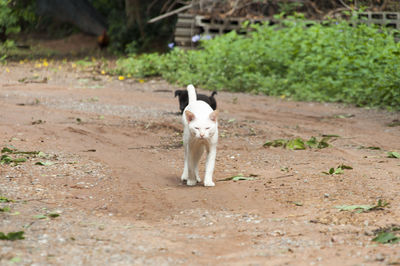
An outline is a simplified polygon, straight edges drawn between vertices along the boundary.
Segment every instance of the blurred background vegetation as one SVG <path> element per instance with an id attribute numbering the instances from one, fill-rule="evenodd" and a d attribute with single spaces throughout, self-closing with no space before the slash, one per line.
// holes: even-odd
<path id="1" fill-rule="evenodd" d="M 201 0 L 194 1 L 160 0 L 145 1 L 133 0 L 0 0 L 0 63 L 8 58 L 21 59 L 21 49 L 31 49 L 22 56 L 32 56 L 32 47 L 38 39 L 60 39 L 83 32 L 93 35 L 100 47 L 96 47 L 97 56 L 106 57 L 111 55 L 118 58 L 115 65 L 107 70 L 107 74 L 138 78 L 160 76 L 170 82 L 185 85 L 192 83 L 208 89 L 258 93 L 299 100 L 349 103 L 360 106 L 385 108 L 391 110 L 400 110 L 400 54 L 399 31 L 371 25 L 351 23 L 351 18 L 357 18 L 357 11 L 400 11 L 400 1 L 388 0 L 241 0 L 227 0 L 223 1 Z M 147 23 L 150 19 L 169 12 L 191 3 L 193 7 L 189 12 L 222 18 L 230 16 L 238 16 L 247 18 L 272 17 L 280 22 L 273 25 L 245 25 L 249 30 L 247 36 L 233 32 L 210 39 L 200 39 L 197 50 L 186 50 L 172 47 L 176 16 L 170 16 L 155 23 Z M 16 56 L 10 51 L 15 48 L 20 49 Z M 80 42 L 83 37 L 79 36 L 72 42 Z M 83 57 L 92 56 L 84 51 Z M 310 18 L 316 22 L 310 25 Z"/>
<path id="2" fill-rule="evenodd" d="M 205 0 L 154 0 L 148 1 L 128 0 L 0 0 L 0 42 L 6 47 L 10 47 L 14 42 L 10 40 L 27 38 L 27 36 L 34 38 L 62 38 L 81 31 L 96 35 L 102 34 L 92 30 L 97 27 L 93 23 L 103 25 L 106 30 L 109 43 L 107 50 L 114 54 L 124 54 L 154 51 L 166 51 L 168 43 L 172 43 L 176 16 L 172 16 L 151 24 L 147 23 L 150 19 L 188 4 L 193 4 L 192 12 L 207 13 L 207 15 L 225 17 L 230 16 L 249 17 L 271 17 L 277 14 L 293 15 L 293 13 L 302 13 L 306 18 L 315 19 L 322 19 L 344 10 L 352 10 L 393 11 L 400 8 L 398 1 L 388 0 L 328 0 L 324 1 L 310 0 L 224 0 L 217 1 Z M 92 23 L 83 19 L 92 18 Z"/>

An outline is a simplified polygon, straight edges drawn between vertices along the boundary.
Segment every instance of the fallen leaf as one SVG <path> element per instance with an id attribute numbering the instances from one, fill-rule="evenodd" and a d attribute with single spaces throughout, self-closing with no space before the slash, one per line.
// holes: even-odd
<path id="1" fill-rule="evenodd" d="M 294 205 L 299 206 L 303 206 L 303 203 L 299 202 L 292 202 Z"/>
<path id="2" fill-rule="evenodd" d="M 11 202 L 13 202 L 13 200 L 11 200 L 5 197 L 1 196 L 0 197 L 0 202 L 6 203 Z"/>
<path id="3" fill-rule="evenodd" d="M 60 216 L 60 214 L 56 213 L 49 213 L 47 216 L 51 218 L 55 218 Z"/>
<path id="4" fill-rule="evenodd" d="M 0 208 L 0 212 L 10 212 L 10 207 L 6 206 L 4 208 Z"/>
<path id="5" fill-rule="evenodd" d="M 349 205 L 335 206 L 335 208 L 339 209 L 342 211 L 351 211 L 358 210 L 357 213 L 366 212 L 374 210 L 381 210 L 389 205 L 389 203 L 380 199 L 379 199 L 376 205 Z"/>
<path id="6" fill-rule="evenodd" d="M 44 215 L 35 215 L 34 218 L 39 219 L 47 219 L 48 217 Z"/>
<path id="7" fill-rule="evenodd" d="M 400 153 L 396 152 L 388 152 L 388 158 L 395 158 L 400 159 Z"/>
<path id="8" fill-rule="evenodd" d="M 297 139 L 289 140 L 286 145 L 286 146 L 288 149 L 295 150 L 305 150 L 306 148 L 306 147 L 303 140 L 300 138 L 295 138 Z"/>
<path id="9" fill-rule="evenodd" d="M 24 239 L 24 235 L 23 237 L 24 231 L 19 231 L 17 232 L 10 232 L 7 234 L 0 232 L 0 240 L 9 240 L 11 241 Z"/>
<path id="10" fill-rule="evenodd" d="M 40 161 L 38 162 L 36 162 L 35 165 L 48 166 L 50 166 L 54 164 L 53 162 L 49 161 L 42 162 Z"/>
<path id="11" fill-rule="evenodd" d="M 250 181 L 248 180 L 253 180 L 255 179 L 254 175 L 250 175 L 250 177 L 246 177 L 241 174 L 238 174 L 240 175 L 230 177 L 223 179 L 217 181 L 238 181 L 245 180 Z"/>
<path id="12" fill-rule="evenodd" d="M 400 238 L 393 234 L 394 233 L 388 232 L 380 232 L 376 237 L 372 239 L 372 241 L 384 244 L 391 243 L 391 244 L 396 243 L 398 243 L 400 240 Z"/>

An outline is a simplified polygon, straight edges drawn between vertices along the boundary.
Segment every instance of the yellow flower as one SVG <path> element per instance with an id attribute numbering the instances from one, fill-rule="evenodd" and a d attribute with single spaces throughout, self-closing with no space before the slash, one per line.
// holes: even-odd
<path id="1" fill-rule="evenodd" d="M 6 68 L 6 72 L 9 73 L 10 72 L 9 68 Z"/>
<path id="2" fill-rule="evenodd" d="M 46 67 L 49 65 L 47 61 L 45 59 L 43 62 L 43 66 Z"/>
<path id="3" fill-rule="evenodd" d="M 76 68 L 78 66 L 74 63 L 71 64 L 72 68 Z"/>
<path id="4" fill-rule="evenodd" d="M 19 64 L 24 64 L 24 62 L 25 61 L 21 60 L 20 59 Z"/>
<path id="5" fill-rule="evenodd" d="M 120 76 L 117 78 L 121 81 L 125 79 L 125 77 L 124 76 Z"/>
<path id="6" fill-rule="evenodd" d="M 146 81 L 142 79 L 137 80 L 140 82 L 138 83 L 144 83 Z"/>
<path id="7" fill-rule="evenodd" d="M 37 68 L 41 68 L 43 66 L 39 63 L 36 63 L 35 66 Z"/>
<path id="8" fill-rule="evenodd" d="M 107 73 L 103 70 L 101 70 L 101 74 L 104 75 Z"/>
<path id="9" fill-rule="evenodd" d="M 281 99 L 285 99 L 286 97 L 286 95 L 281 95 L 280 97 Z"/>

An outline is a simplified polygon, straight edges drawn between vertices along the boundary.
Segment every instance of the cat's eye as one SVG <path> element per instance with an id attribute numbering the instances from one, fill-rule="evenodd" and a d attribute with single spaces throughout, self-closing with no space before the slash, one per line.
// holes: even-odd
<path id="1" fill-rule="evenodd" d="M 209 128 L 211 127 L 208 127 L 204 129 L 208 130 L 211 129 Z"/>
<path id="2" fill-rule="evenodd" d="M 197 130 L 201 129 L 199 127 L 195 127 L 196 131 Z"/>

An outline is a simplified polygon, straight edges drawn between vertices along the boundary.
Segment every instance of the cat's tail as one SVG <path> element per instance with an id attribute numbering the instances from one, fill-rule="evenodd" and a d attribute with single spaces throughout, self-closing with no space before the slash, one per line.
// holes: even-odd
<path id="1" fill-rule="evenodd" d="M 197 97 L 195 89 L 195 87 L 191 84 L 187 86 L 188 96 L 189 100 L 189 104 L 191 104 L 193 102 L 197 101 Z"/>

